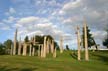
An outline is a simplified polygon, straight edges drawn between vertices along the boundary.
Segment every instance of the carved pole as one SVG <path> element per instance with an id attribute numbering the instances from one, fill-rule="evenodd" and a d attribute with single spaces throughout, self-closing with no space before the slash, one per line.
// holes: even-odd
<path id="1" fill-rule="evenodd" d="M 21 55 L 21 38 L 20 36 L 19 46 L 18 51 L 18 55 Z"/>
<path id="2" fill-rule="evenodd" d="M 44 40 L 44 54 L 43 56 L 45 59 L 46 55 L 46 39 L 47 37 L 45 35 Z"/>
<path id="3" fill-rule="evenodd" d="M 46 49 L 48 50 L 45 52 L 49 53 L 49 38 L 46 43 L 47 45 Z"/>
<path id="4" fill-rule="evenodd" d="M 41 57 L 43 57 L 44 49 L 43 44 L 41 47 Z"/>
<path id="5" fill-rule="evenodd" d="M 33 55 L 31 53 L 32 45 L 30 43 L 29 52 L 29 56 Z"/>
<path id="6" fill-rule="evenodd" d="M 33 57 L 35 54 L 35 48 L 33 46 L 32 55 Z"/>
<path id="7" fill-rule="evenodd" d="M 13 45 L 11 43 L 11 50 L 10 55 L 14 54 L 13 53 Z"/>
<path id="8" fill-rule="evenodd" d="M 61 35 L 60 40 L 60 53 L 63 53 L 63 37 Z"/>
<path id="9" fill-rule="evenodd" d="M 54 48 L 53 57 L 56 58 L 56 48 Z"/>
<path id="10" fill-rule="evenodd" d="M 41 45 L 39 45 L 38 50 L 38 55 L 40 58 L 40 51 Z"/>
<path id="11" fill-rule="evenodd" d="M 17 41 L 17 28 L 14 36 L 14 46 L 13 51 L 13 55 L 16 55 L 16 51 Z"/>
<path id="12" fill-rule="evenodd" d="M 32 56 L 36 55 L 35 54 L 35 47 L 33 47 L 32 50 Z M 33 43 L 35 46 L 35 35 L 33 38 Z"/>
<path id="13" fill-rule="evenodd" d="M 26 56 L 26 53 L 27 49 L 26 51 L 27 45 L 25 42 L 23 45 L 23 56 Z"/>
<path id="14" fill-rule="evenodd" d="M 85 47 L 85 60 L 88 61 L 89 59 L 88 50 L 88 46 L 87 33 L 87 25 L 85 19 L 84 22 L 84 37 L 85 45 L 84 43 Z"/>
<path id="15" fill-rule="evenodd" d="M 77 30 L 76 35 L 77 33 L 77 40 L 78 50 L 77 54 L 78 52 L 78 60 L 81 60 L 81 54 L 80 49 L 81 51 L 80 43 L 81 41 L 79 29 L 79 26 L 77 26 Z"/>
<path id="16" fill-rule="evenodd" d="M 51 53 L 55 52 L 54 51 L 54 40 L 52 40 L 51 47 Z"/>

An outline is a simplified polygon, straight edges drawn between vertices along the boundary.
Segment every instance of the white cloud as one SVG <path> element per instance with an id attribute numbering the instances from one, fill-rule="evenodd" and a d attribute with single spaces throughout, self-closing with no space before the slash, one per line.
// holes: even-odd
<path id="1" fill-rule="evenodd" d="M 92 30 L 91 34 L 92 33 L 94 38 L 102 40 L 106 35 L 108 33 L 104 31 L 97 31 L 93 32 Z"/>
<path id="2" fill-rule="evenodd" d="M 65 10 L 73 9 L 80 6 L 81 4 L 80 5 L 80 0 L 76 0 L 65 4 L 62 9 Z"/>
<path id="3" fill-rule="evenodd" d="M 26 17 L 19 19 L 15 25 L 17 27 L 19 27 L 20 34 L 18 35 L 24 35 L 22 36 L 29 35 L 30 36 L 35 34 L 38 35 L 51 35 L 57 39 L 59 38 L 59 36 L 67 34 L 67 33 L 64 32 L 60 30 L 57 26 L 57 25 L 54 24 L 49 20 L 45 18 L 43 18 L 32 16 L 28 16 L 30 17 Z"/>
<path id="4" fill-rule="evenodd" d="M 9 12 L 4 13 L 7 15 L 11 15 L 16 13 L 16 10 L 12 7 L 10 7 L 8 11 Z"/>
<path id="5" fill-rule="evenodd" d="M 62 5 L 55 0 L 38 0 L 40 1 L 35 0 L 35 5 L 46 6 L 51 6 L 49 7 L 53 6 L 51 7 L 56 6 L 60 6 Z"/>
<path id="6" fill-rule="evenodd" d="M 3 19 L 3 22 L 8 23 L 12 23 L 18 19 L 13 17 L 14 16 L 10 16 L 6 19 Z"/>
<path id="7" fill-rule="evenodd" d="M 68 24 L 72 23 L 71 24 L 75 22 L 80 20 L 81 19 L 77 16 L 72 16 L 74 17 L 70 17 L 68 18 L 63 20 L 64 25 L 65 24 L 66 24 L 70 23 Z"/>
<path id="8" fill-rule="evenodd" d="M 39 35 L 43 35 L 43 32 L 39 30 L 32 32 L 27 34 L 28 36 Z"/>
<path id="9" fill-rule="evenodd" d="M 1 22 L 0 25 L 0 30 L 10 30 L 10 27 L 7 25 Z"/>
<path id="10" fill-rule="evenodd" d="M 22 18 L 16 23 L 21 24 L 29 24 L 27 23 L 31 24 L 29 23 L 39 20 L 39 18 L 38 17 L 30 16 L 31 17 Z"/>
<path id="11" fill-rule="evenodd" d="M 63 15 L 68 13 L 72 13 L 73 12 L 69 12 L 75 10 L 78 8 L 78 11 L 80 6 L 81 8 L 81 0 L 74 0 L 76 1 L 71 1 L 67 3 L 65 3 L 61 10 L 60 9 L 59 14 Z"/>

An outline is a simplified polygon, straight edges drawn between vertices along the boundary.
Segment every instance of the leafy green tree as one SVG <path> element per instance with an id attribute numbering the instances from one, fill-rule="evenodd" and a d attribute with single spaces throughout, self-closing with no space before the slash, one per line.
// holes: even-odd
<path id="1" fill-rule="evenodd" d="M 66 50 L 70 50 L 68 45 L 66 45 Z"/>
<path id="2" fill-rule="evenodd" d="M 107 34 L 107 35 L 103 42 L 103 45 L 107 47 L 108 49 L 108 30 L 106 30 Z"/>
<path id="3" fill-rule="evenodd" d="M 4 42 L 5 47 L 11 49 L 12 42 L 13 41 L 9 39 Z"/>
<path id="4" fill-rule="evenodd" d="M 9 39 L 4 42 L 4 46 L 6 47 L 6 53 L 9 54 L 11 49 L 12 42 L 13 41 Z"/>
<path id="5" fill-rule="evenodd" d="M 59 47 L 58 43 L 55 41 L 54 42 L 54 46 L 55 44 L 54 48 L 55 46 L 57 50 L 60 50 Z"/>
<path id="6" fill-rule="evenodd" d="M 108 48 L 108 38 L 106 39 L 104 39 L 103 44 L 105 46 Z"/>
<path id="7" fill-rule="evenodd" d="M 54 38 L 50 35 L 46 35 L 42 36 L 36 35 L 35 37 L 35 41 L 41 44 L 45 43 L 44 42 L 44 37 L 47 36 L 47 39 L 45 40 L 51 39 L 49 40 L 54 40 Z M 59 49 L 59 47 L 56 41 L 54 41 L 54 45 L 56 46 L 53 46 L 57 48 L 58 51 Z"/>
<path id="8" fill-rule="evenodd" d="M 59 46 L 55 40 L 54 42 L 54 47 L 58 50 L 59 50 Z M 54 40 L 54 39 L 51 35 L 47 35 L 47 40 L 50 39 L 50 40 Z"/>
<path id="9" fill-rule="evenodd" d="M 35 37 L 35 41 L 39 43 L 39 44 L 43 44 L 44 40 L 43 36 L 36 35 Z"/>
<path id="10" fill-rule="evenodd" d="M 25 42 L 29 42 L 29 37 L 27 35 L 24 40 Z"/>
<path id="11" fill-rule="evenodd" d="M 5 49 L 6 49 L 4 45 L 1 43 L 0 44 L 0 55 L 6 54 L 5 53 Z"/>

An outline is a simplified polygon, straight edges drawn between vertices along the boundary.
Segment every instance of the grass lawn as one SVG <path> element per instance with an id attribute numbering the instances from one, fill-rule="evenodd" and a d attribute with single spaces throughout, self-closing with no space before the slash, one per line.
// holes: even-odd
<path id="1" fill-rule="evenodd" d="M 48 57 L 43 59 L 36 56 L 32 57 L 34 56 L 29 57 L 31 56 L 16 56 L 4 55 L 0 55 L 0 71 L 108 71 L 108 51 L 102 51 L 90 52 L 90 60 L 88 61 L 84 61 L 84 54 L 82 51 L 82 61 L 77 61 L 76 57 L 72 55 L 71 56 L 72 51 L 66 51 L 62 54 L 61 55 L 58 51 L 57 56 L 57 58 L 52 58 L 51 55 L 47 56 Z"/>

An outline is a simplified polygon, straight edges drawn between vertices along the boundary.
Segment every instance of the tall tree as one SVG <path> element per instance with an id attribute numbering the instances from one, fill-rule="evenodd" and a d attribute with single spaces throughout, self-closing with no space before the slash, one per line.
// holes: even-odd
<path id="1" fill-rule="evenodd" d="M 90 34 L 90 30 L 87 25 L 86 29 L 87 27 L 87 38 L 88 42 L 87 40 L 88 44 L 88 47 L 92 47 L 90 46 L 96 45 L 96 43 L 93 37 L 92 36 L 91 32 Z M 85 49 L 84 45 L 85 43 L 84 38 L 85 40 L 84 35 L 84 27 L 83 29 L 83 33 L 82 37 L 83 41 L 83 46 Z M 96 48 L 97 48 L 97 47 L 96 46 Z"/>
<path id="2" fill-rule="evenodd" d="M 5 50 L 7 48 L 3 45 L 5 44 L 0 43 L 0 55 L 1 55 L 5 54 Z"/>
<path id="3" fill-rule="evenodd" d="M 108 30 L 106 30 L 107 34 L 104 40 L 103 41 L 103 45 L 107 47 L 108 49 Z"/>
<path id="4" fill-rule="evenodd" d="M 43 36 L 35 35 L 35 41 L 41 44 L 43 44 L 43 40 L 44 40 Z"/>
<path id="5" fill-rule="evenodd" d="M 70 50 L 68 45 L 66 45 L 66 50 Z"/>
<path id="6" fill-rule="evenodd" d="M 4 46 L 6 47 L 6 53 L 9 54 L 11 49 L 12 44 L 12 40 L 9 39 L 4 42 Z"/>
<path id="7" fill-rule="evenodd" d="M 50 35 L 38 36 L 40 35 L 35 35 L 35 38 L 36 42 L 40 43 L 41 44 L 45 43 L 44 42 L 44 37 L 47 36 L 47 40 L 50 39 L 50 40 L 54 40 L 54 38 Z M 56 46 L 53 46 L 57 48 L 58 51 L 59 49 L 59 47 L 56 41 L 54 41 L 54 45 Z"/>
<path id="8" fill-rule="evenodd" d="M 54 44 L 57 50 L 60 50 L 59 47 L 58 43 L 55 41 L 54 40 Z"/>
<path id="9" fill-rule="evenodd" d="M 24 40 L 25 42 L 29 42 L 29 37 L 27 35 Z"/>

